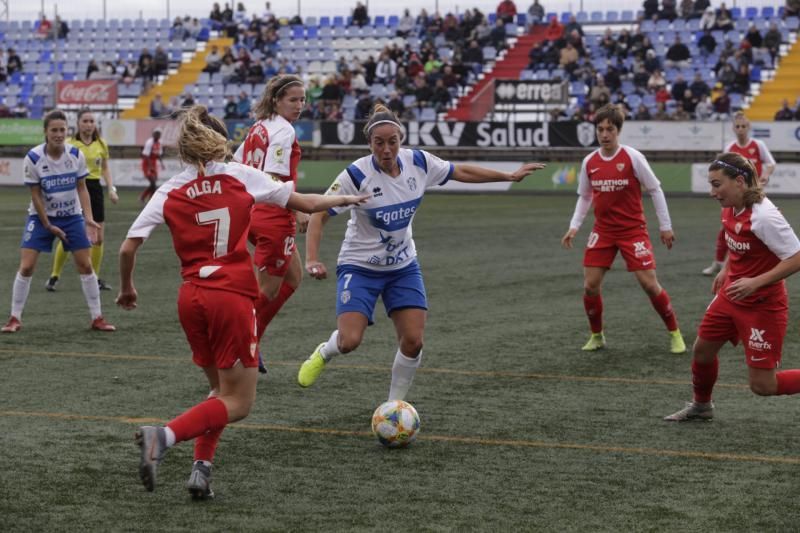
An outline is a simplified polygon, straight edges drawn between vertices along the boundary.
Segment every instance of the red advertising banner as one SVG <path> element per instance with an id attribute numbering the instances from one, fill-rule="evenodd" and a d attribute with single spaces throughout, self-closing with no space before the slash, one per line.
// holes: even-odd
<path id="1" fill-rule="evenodd" d="M 57 84 L 57 94 L 56 101 L 57 105 L 115 105 L 117 102 L 117 80 L 87 80 L 85 81 L 59 81 Z"/>

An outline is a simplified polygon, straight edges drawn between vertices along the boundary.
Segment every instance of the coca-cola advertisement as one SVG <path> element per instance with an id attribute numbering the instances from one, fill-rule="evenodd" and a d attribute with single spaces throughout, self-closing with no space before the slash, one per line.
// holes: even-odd
<path id="1" fill-rule="evenodd" d="M 117 102 L 117 81 L 113 80 L 88 80 L 84 81 L 59 81 L 57 84 L 57 105 L 115 105 Z"/>

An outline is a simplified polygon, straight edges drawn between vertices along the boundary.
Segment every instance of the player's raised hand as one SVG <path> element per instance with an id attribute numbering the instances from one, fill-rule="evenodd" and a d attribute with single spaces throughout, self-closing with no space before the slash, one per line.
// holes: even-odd
<path id="1" fill-rule="evenodd" d="M 137 304 L 138 294 L 134 287 L 129 290 L 120 290 L 120 291 L 116 299 L 116 304 L 126 310 L 132 310 L 136 308 Z"/>
<path id="2" fill-rule="evenodd" d="M 519 182 L 532 173 L 538 170 L 544 169 L 546 165 L 543 163 L 534 162 L 532 163 L 527 163 L 523 165 L 517 170 L 511 174 L 511 181 L 515 182 Z"/>
<path id="3" fill-rule="evenodd" d="M 319 280 L 326 279 L 327 275 L 327 270 L 323 262 L 317 261 L 306 261 L 305 268 L 309 275 L 314 278 Z"/>
<path id="4" fill-rule="evenodd" d="M 578 230 L 571 227 L 562 238 L 561 241 L 562 247 L 567 249 L 571 249 L 573 245 L 572 244 L 574 238 Z"/>
<path id="5" fill-rule="evenodd" d="M 660 238 L 662 243 L 669 249 L 671 249 L 675 240 L 674 232 L 670 230 L 660 231 Z"/>

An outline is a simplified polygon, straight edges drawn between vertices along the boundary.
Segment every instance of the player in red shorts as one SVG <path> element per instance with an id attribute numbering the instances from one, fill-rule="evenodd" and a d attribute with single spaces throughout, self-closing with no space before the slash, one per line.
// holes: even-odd
<path id="1" fill-rule="evenodd" d="M 251 128 L 246 138 L 234 155 L 234 160 L 261 170 L 277 180 L 290 183 L 296 189 L 297 173 L 301 152 L 292 123 L 298 119 L 305 103 L 305 91 L 303 83 L 299 77 L 291 75 L 280 75 L 272 78 L 254 108 L 257 121 Z M 296 213 L 283 207 L 271 205 L 259 205 L 254 208 L 249 238 L 255 247 L 254 256 L 261 294 L 256 306 L 259 327 L 258 336 L 259 344 L 265 329 L 284 304 L 299 286 L 302 279 L 302 268 L 299 253 L 295 245 L 296 232 L 305 233 L 309 218 L 303 213 Z M 259 352 L 259 370 L 266 374 Z"/>
<path id="2" fill-rule="evenodd" d="M 665 421 L 710 420 L 713 416 L 712 390 L 717 379 L 719 363 L 718 352 L 726 342 L 743 342 L 746 362 L 749 368 L 749 386 L 753 393 L 763 396 L 800 394 L 800 369 L 777 371 L 781 361 L 783 340 L 788 325 L 788 297 L 783 279 L 800 270 L 800 240 L 779 210 L 763 193 L 756 168 L 749 159 L 735 153 L 723 153 L 710 164 L 708 177 L 712 195 L 722 206 L 721 218 L 729 253 L 728 261 L 713 281 L 712 291 L 715 295 L 704 314 L 693 349 L 692 373 L 693 399 L 684 409 L 666 417 Z"/>
<path id="3" fill-rule="evenodd" d="M 582 162 L 578 190 L 579 198 L 568 230 L 562 239 L 562 246 L 571 249 L 573 240 L 590 208 L 594 206 L 595 222 L 584 253 L 584 306 L 590 323 L 591 335 L 583 350 L 594 351 L 605 347 L 602 316 L 603 306 L 601 291 L 604 276 L 611 266 L 618 251 L 622 254 L 628 270 L 633 273 L 667 327 L 670 335 L 670 352 L 683 353 L 686 349 L 669 296 L 659 283 L 655 271 L 656 265 L 643 211 L 641 188 L 647 190 L 653 200 L 660 227 L 661 242 L 671 250 L 674 238 L 666 201 L 659 182 L 644 156 L 635 149 L 620 144 L 618 139 L 625 117 L 618 107 L 609 104 L 597 111 L 595 122 L 597 139 L 601 147 L 587 156 Z"/>
<path id="4" fill-rule="evenodd" d="M 766 186 L 772 173 L 774 172 L 776 165 L 775 159 L 763 141 L 750 138 L 751 124 L 742 111 L 734 115 L 733 127 L 736 139 L 727 145 L 723 152 L 738 153 L 753 163 L 762 186 Z M 717 274 L 721 269 L 724 263 L 728 249 L 724 236 L 724 229 L 720 229 L 717 237 L 715 253 L 715 258 L 710 266 L 702 270 L 702 275 L 711 276 Z"/>
<path id="5" fill-rule="evenodd" d="M 144 176 L 149 182 L 148 187 L 141 193 L 139 198 L 142 203 L 146 203 L 152 196 L 157 188 L 158 172 L 159 163 L 164 170 L 163 155 L 163 148 L 160 141 L 161 133 L 160 129 L 155 129 L 152 133 L 152 137 L 146 141 L 141 154 L 141 166 Z"/>
<path id="6" fill-rule="evenodd" d="M 227 133 L 223 122 L 207 113 L 206 107 L 194 106 L 186 112 L 177 149 L 187 168 L 162 186 L 136 219 L 120 249 L 120 291 L 117 304 L 129 310 L 137 306 L 137 294 L 133 281 L 133 272 L 138 248 L 157 226 L 166 222 L 181 264 L 182 283 L 178 299 L 179 318 L 192 350 L 194 362 L 204 370 L 211 388 L 208 398 L 161 427 L 141 426 L 135 436 L 141 451 L 139 474 L 144 485 L 149 492 L 155 489 L 157 468 L 169 447 L 178 442 L 195 439 L 193 468 L 187 487 L 194 498 L 205 498 L 214 496 L 210 486 L 211 464 L 219 438 L 226 425 L 247 417 L 255 399 L 257 377 L 255 301 L 259 293 L 246 241 L 253 203 L 271 203 L 310 213 L 365 201 L 369 196 L 339 196 L 303 195 L 294 192 L 292 184 L 273 181 L 257 170 L 240 164 L 223 162 L 228 155 Z"/>

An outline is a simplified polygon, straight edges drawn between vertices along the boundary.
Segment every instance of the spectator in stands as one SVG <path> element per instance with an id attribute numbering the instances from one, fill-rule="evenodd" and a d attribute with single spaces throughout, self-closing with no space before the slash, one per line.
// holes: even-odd
<path id="1" fill-rule="evenodd" d="M 451 93 L 445 85 L 444 81 L 441 77 L 435 83 L 431 100 L 432 103 L 437 112 L 444 112 L 449 108 L 452 98 Z"/>
<path id="2" fill-rule="evenodd" d="M 655 92 L 662 88 L 666 88 L 667 82 L 661 70 L 659 69 L 655 69 L 649 78 L 647 83 L 647 87 L 651 92 Z"/>
<path id="3" fill-rule="evenodd" d="M 672 119 L 676 121 L 687 121 L 691 120 L 691 116 L 689 112 L 685 109 L 682 101 L 677 101 L 675 111 L 673 112 Z"/>
<path id="4" fill-rule="evenodd" d="M 42 13 L 38 24 L 35 29 L 35 37 L 41 39 L 52 39 L 54 35 L 53 32 L 53 26 L 52 22 L 48 19 L 44 13 Z"/>
<path id="5" fill-rule="evenodd" d="M 170 40 L 184 40 L 189 38 L 189 32 L 184 28 L 183 21 L 180 17 L 176 17 L 172 24 L 169 36 Z"/>
<path id="6" fill-rule="evenodd" d="M 700 101 L 704 100 L 706 96 L 699 97 L 695 95 L 690 89 L 686 89 L 680 99 L 676 99 L 676 101 L 682 103 L 683 109 L 690 115 L 694 113 L 696 108 Z"/>
<path id="7" fill-rule="evenodd" d="M 777 111 L 774 117 L 774 121 L 789 121 L 793 120 L 795 114 L 794 110 L 790 108 L 788 100 L 784 99 L 782 103 L 782 107 Z"/>
<path id="8" fill-rule="evenodd" d="M 153 57 L 147 48 L 143 48 L 138 59 L 138 67 L 140 72 L 146 62 L 149 66 L 150 70 L 154 72 L 152 62 L 153 64 Z"/>
<path id="9" fill-rule="evenodd" d="M 684 79 L 683 75 L 679 73 L 676 77 L 670 88 L 672 99 L 677 100 L 682 99 L 685 92 L 689 87 L 688 82 Z"/>
<path id="10" fill-rule="evenodd" d="M 224 119 L 235 119 L 239 118 L 238 111 L 238 106 L 235 97 L 229 94 L 224 110 Z"/>
<path id="11" fill-rule="evenodd" d="M 436 75 L 440 70 L 443 64 L 441 60 L 438 58 L 434 52 L 429 52 L 426 58 L 424 66 L 424 72 L 429 76 L 432 74 Z"/>
<path id="12" fill-rule="evenodd" d="M 694 3 L 694 15 L 690 18 L 701 18 L 703 14 L 710 6 L 710 0 L 696 0 Z"/>
<path id="13" fill-rule="evenodd" d="M 491 30 L 489 38 L 489 44 L 499 51 L 507 48 L 506 39 L 507 37 L 506 32 L 505 25 L 502 20 L 498 18 L 495 22 L 495 26 Z"/>
<path id="14" fill-rule="evenodd" d="M 187 91 L 183 93 L 182 98 L 180 105 L 180 108 L 187 108 L 192 107 L 196 103 L 192 93 Z"/>
<path id="15" fill-rule="evenodd" d="M 375 82 L 378 83 L 387 85 L 392 83 L 397 73 L 397 64 L 389 55 L 385 50 L 380 55 L 376 66 L 375 75 Z M 370 107 L 367 108 L 365 116 L 368 116 L 372 105 L 370 102 Z"/>
<path id="16" fill-rule="evenodd" d="M 222 56 L 220 55 L 218 47 L 212 44 L 210 52 L 206 56 L 205 60 L 206 62 L 206 66 L 202 71 L 209 73 L 214 73 L 219 72 L 221 67 L 222 61 Z"/>
<path id="17" fill-rule="evenodd" d="M 517 10 L 515 3 L 511 0 L 501 0 L 496 9 L 497 19 L 502 21 L 504 24 L 516 22 L 515 21 Z"/>
<path id="18" fill-rule="evenodd" d="M 774 67 L 776 58 L 779 55 L 780 47 L 783 37 L 775 22 L 771 22 L 768 30 L 765 34 L 763 40 L 763 46 L 768 50 L 771 57 L 771 62 L 770 66 Z"/>
<path id="19" fill-rule="evenodd" d="M 699 24 L 700 30 L 712 30 L 717 29 L 716 24 L 716 14 L 713 8 L 709 6 L 705 10 L 700 18 Z"/>
<path id="20" fill-rule="evenodd" d="M 85 75 L 85 79 L 89 80 L 90 79 L 95 79 L 93 78 L 92 78 L 92 74 L 98 72 L 100 70 L 95 59 L 91 59 L 89 62 Z"/>
<path id="21" fill-rule="evenodd" d="M 795 16 L 800 16 L 800 0 L 787 0 L 784 9 L 784 17 Z"/>
<path id="22" fill-rule="evenodd" d="M 564 27 L 564 35 L 566 36 L 571 35 L 576 30 L 582 38 L 584 35 L 584 31 L 581 25 L 577 20 L 575 15 L 570 15 L 567 23 Z"/>
<path id="23" fill-rule="evenodd" d="M 6 69 L 8 76 L 12 75 L 16 72 L 23 72 L 23 65 L 19 55 L 16 52 L 14 48 L 8 48 L 7 53 Z"/>
<path id="24" fill-rule="evenodd" d="M 462 60 L 465 65 L 476 74 L 478 74 L 483 70 L 484 56 L 483 51 L 476 39 L 472 40 L 469 45 L 463 53 Z M 534 49 L 540 49 L 539 43 L 535 43 L 528 55 L 533 63 L 533 59 L 530 54 L 532 53 Z"/>
<path id="25" fill-rule="evenodd" d="M 571 73 L 577 68 L 577 64 L 579 57 L 578 53 L 572 43 L 568 42 L 565 47 L 561 49 L 559 56 L 559 66 L 569 73 Z"/>
<path id="26" fill-rule="evenodd" d="M 642 62 L 634 63 L 634 69 L 633 80 L 634 86 L 640 89 L 646 89 L 650 78 L 650 75 L 645 69 Z"/>
<path id="27" fill-rule="evenodd" d="M 660 121 L 669 121 L 673 120 L 672 116 L 667 112 L 666 105 L 664 102 L 657 102 L 656 106 L 656 110 L 653 116 L 653 120 Z"/>
<path id="28" fill-rule="evenodd" d="M 168 71 L 169 59 L 166 53 L 160 45 L 156 47 L 153 58 L 153 65 L 155 76 L 166 75 Z"/>
<path id="29" fill-rule="evenodd" d="M 153 99 L 150 104 L 150 118 L 162 118 L 167 115 L 167 106 L 164 101 L 161 93 L 156 93 Z"/>
<path id="30" fill-rule="evenodd" d="M 11 110 L 4 104 L 0 103 L 0 119 L 5 118 L 11 118 Z"/>
<path id="31" fill-rule="evenodd" d="M 666 85 L 663 85 L 658 87 L 655 91 L 654 98 L 657 103 L 662 103 L 667 104 L 671 99 L 671 95 Z"/>
<path id="32" fill-rule="evenodd" d="M 558 21 L 557 16 L 551 16 L 550 20 L 545 32 L 545 39 L 554 42 L 562 38 L 564 31 L 564 27 Z"/>
<path id="33" fill-rule="evenodd" d="M 6 59 L 4 51 L 0 47 L 0 83 L 5 83 L 7 80 L 7 70 Z"/>
<path id="34" fill-rule="evenodd" d="M 598 74 L 594 85 L 591 89 L 589 96 L 590 102 L 594 104 L 597 109 L 610 102 L 611 98 L 611 90 L 605 85 L 605 80 L 602 74 Z"/>
<path id="35" fill-rule="evenodd" d="M 654 48 L 651 41 L 649 37 L 645 35 L 643 35 L 640 40 L 634 39 L 631 49 L 631 54 L 635 57 L 643 61 L 647 58 L 648 52 L 652 50 L 654 53 Z"/>
<path id="36" fill-rule="evenodd" d="M 755 25 L 751 23 L 749 26 L 748 30 L 744 36 L 744 40 L 750 43 L 751 48 L 762 48 L 763 44 L 763 39 L 760 33 Z"/>
<path id="37" fill-rule="evenodd" d="M 154 78 L 155 73 L 153 69 L 151 57 L 146 57 L 137 63 L 137 76 L 143 79 L 143 81 L 152 82 Z"/>
<path id="38" fill-rule="evenodd" d="M 414 80 L 415 87 L 414 92 L 416 99 L 416 104 L 418 108 L 428 107 L 431 102 L 433 95 L 433 91 L 429 85 L 423 73 L 419 73 Z"/>
<path id="39" fill-rule="evenodd" d="M 695 14 L 695 6 L 693 0 L 681 0 L 680 7 L 680 16 L 686 20 L 692 18 Z"/>
<path id="40" fill-rule="evenodd" d="M 337 105 L 341 103 L 343 95 L 341 88 L 337 82 L 337 79 L 335 75 L 330 75 L 326 80 L 321 92 L 320 99 L 321 102 L 326 109 L 335 104 Z"/>
<path id="41" fill-rule="evenodd" d="M 534 0 L 528 9 L 527 13 L 530 24 L 537 24 L 543 21 L 545 16 L 545 10 L 543 6 L 539 3 L 539 0 Z"/>
<path id="42" fill-rule="evenodd" d="M 358 99 L 354 111 L 354 120 L 364 120 L 368 118 L 373 104 L 373 100 L 370 94 L 367 92 L 361 94 Z"/>
<path id="43" fill-rule="evenodd" d="M 634 120 L 639 121 L 648 121 L 653 119 L 648 108 L 644 103 L 640 103 L 634 115 Z"/>
<path id="44" fill-rule="evenodd" d="M 362 2 L 357 2 L 356 6 L 352 12 L 352 20 L 353 24 L 359 27 L 362 27 L 369 24 L 369 18 L 367 8 Z"/>
<path id="45" fill-rule="evenodd" d="M 694 110 L 694 116 L 696 120 L 701 121 L 706 121 L 711 119 L 714 111 L 713 106 L 711 102 L 710 97 L 706 97 L 697 103 Z"/>
<path id="46" fill-rule="evenodd" d="M 190 18 L 184 25 L 185 29 L 188 34 L 188 38 L 196 38 L 200 32 L 202 28 L 198 18 Z"/>
<path id="47" fill-rule="evenodd" d="M 732 88 L 732 92 L 735 92 L 744 95 L 748 94 L 750 86 L 750 69 L 748 64 L 744 63 L 740 63 L 738 68 Z"/>
<path id="48" fill-rule="evenodd" d="M 689 66 L 689 60 L 691 56 L 689 49 L 682 41 L 679 34 L 676 33 L 674 42 L 667 51 L 665 65 L 669 68 L 685 68 Z"/>
<path id="49" fill-rule="evenodd" d="M 410 36 L 415 26 L 415 21 L 414 17 L 410 15 L 410 10 L 406 8 L 403 15 L 399 20 L 398 25 L 396 31 L 396 36 L 401 37 L 406 37 Z"/>
<path id="50" fill-rule="evenodd" d="M 265 60 L 257 59 L 252 61 L 247 69 L 245 80 L 246 83 L 255 84 L 259 84 L 277 74 L 277 71 L 272 64 L 272 58 L 267 57 Z"/>
<path id="51" fill-rule="evenodd" d="M 230 83 L 236 76 L 236 66 L 231 56 L 225 56 L 225 57 L 218 71 L 219 74 L 222 78 L 223 83 L 226 84 Z"/>
<path id="52" fill-rule="evenodd" d="M 68 24 L 58 16 L 56 16 L 55 21 L 55 28 L 54 28 L 57 38 L 61 40 L 67 39 L 70 31 Z"/>
<path id="53" fill-rule="evenodd" d="M 699 39 L 697 43 L 699 49 L 703 55 L 709 55 L 713 54 L 717 46 L 717 43 L 710 29 L 705 29 L 702 36 Z"/>
<path id="54" fill-rule="evenodd" d="M 250 98 L 248 92 L 244 90 L 240 92 L 239 99 L 237 103 L 237 112 L 238 118 L 249 118 L 251 111 L 252 106 Z"/>
<path id="55" fill-rule="evenodd" d="M 656 54 L 655 50 L 650 49 L 646 51 L 646 56 L 643 64 L 646 71 L 651 74 L 657 70 L 662 70 L 661 60 Z"/>
<path id="56" fill-rule="evenodd" d="M 390 95 L 389 99 L 386 104 L 387 108 L 393 112 L 399 117 L 403 115 L 406 107 L 403 101 L 403 99 L 397 91 L 392 91 Z"/>
<path id="57" fill-rule="evenodd" d="M 727 92 L 723 87 L 718 88 L 716 97 L 712 97 L 712 104 L 716 118 L 721 119 L 729 117 L 731 109 L 730 106 L 731 102 Z"/>
<path id="58" fill-rule="evenodd" d="M 734 23 L 732 15 L 730 11 L 726 6 L 725 2 L 722 2 L 719 8 L 716 12 L 716 17 L 715 26 L 716 28 L 725 32 L 732 30 L 734 27 Z"/>
<path id="59" fill-rule="evenodd" d="M 657 18 L 659 9 L 659 4 L 658 0 L 644 0 L 642 6 L 644 13 L 644 20 L 652 20 Z"/>
<path id="60" fill-rule="evenodd" d="M 675 20 L 678 16 L 677 11 L 676 0 L 662 0 L 662 7 L 659 13 L 659 19 L 668 20 L 671 22 Z"/>
<path id="61" fill-rule="evenodd" d="M 366 80 L 368 85 L 372 85 L 374 83 L 377 64 L 374 58 L 371 54 L 366 58 L 368 59 L 361 64 L 364 72 L 365 81 Z"/>
<path id="62" fill-rule="evenodd" d="M 692 82 L 689 87 L 693 95 L 698 101 L 703 98 L 710 94 L 710 88 L 703 78 L 701 71 L 696 71 Z"/>
<path id="63" fill-rule="evenodd" d="M 233 11 L 229 3 L 225 3 L 225 7 L 222 11 L 222 21 L 225 22 L 232 22 L 233 20 Z"/>
<path id="64" fill-rule="evenodd" d="M 397 74 L 395 78 L 394 85 L 395 89 L 401 94 L 408 94 L 413 92 L 414 88 L 412 79 L 408 75 L 405 66 L 398 66 Z"/>
<path id="65" fill-rule="evenodd" d="M 12 118 L 29 118 L 30 112 L 25 103 L 22 99 L 18 99 L 16 104 L 10 111 Z"/>
<path id="66" fill-rule="evenodd" d="M 218 23 L 223 23 L 223 17 L 222 12 L 219 3 L 215 2 L 213 5 L 212 10 L 209 15 L 209 19 Z"/>

